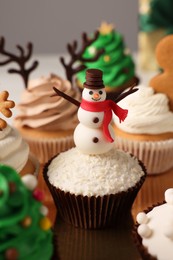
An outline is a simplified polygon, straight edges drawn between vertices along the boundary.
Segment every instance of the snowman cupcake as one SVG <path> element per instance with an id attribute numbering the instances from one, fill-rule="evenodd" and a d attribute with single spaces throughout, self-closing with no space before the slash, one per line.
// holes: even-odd
<path id="1" fill-rule="evenodd" d="M 112 110 L 121 122 L 126 118 L 128 111 L 121 108 L 114 102 L 110 100 L 106 100 L 106 94 L 102 78 L 102 74 L 101 70 L 91 69 L 86 72 L 86 81 L 84 84 L 81 103 L 77 102 L 67 95 L 63 97 L 79 106 L 78 113 L 79 123 L 74 132 L 74 140 L 76 147 L 71 149 L 56 156 L 45 166 L 43 174 L 46 182 L 51 192 L 60 216 L 64 221 L 78 227 L 87 228 L 101 228 L 119 223 L 120 219 L 127 217 L 136 196 L 145 179 L 146 175 L 144 167 L 137 159 L 126 153 L 115 148 L 114 139 L 114 132 L 110 123 L 112 118 Z M 60 95 L 62 94 L 56 89 L 54 90 Z"/>

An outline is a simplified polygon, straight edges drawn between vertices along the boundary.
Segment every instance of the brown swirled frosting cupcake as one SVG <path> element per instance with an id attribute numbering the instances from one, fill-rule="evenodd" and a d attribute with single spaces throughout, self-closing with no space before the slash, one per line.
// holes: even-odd
<path id="1" fill-rule="evenodd" d="M 55 75 L 51 75 L 48 77 L 42 77 L 38 79 L 30 81 L 27 89 L 22 93 L 21 100 L 20 104 L 18 105 L 19 113 L 14 122 L 15 126 L 21 133 L 24 139 L 29 143 L 31 151 L 38 156 L 40 162 L 44 163 L 49 160 L 53 156 L 58 153 L 66 150 L 74 146 L 73 139 L 73 131 L 77 124 L 78 123 L 76 113 L 77 107 L 69 102 L 63 98 L 59 96 L 54 96 L 53 86 L 54 86 L 66 94 L 67 94 L 75 99 L 80 100 L 81 96 L 80 93 L 73 89 L 70 82 L 59 77 Z"/>

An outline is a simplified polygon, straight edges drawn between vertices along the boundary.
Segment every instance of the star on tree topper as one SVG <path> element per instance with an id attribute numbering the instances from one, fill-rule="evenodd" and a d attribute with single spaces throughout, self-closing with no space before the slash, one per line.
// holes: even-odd
<path id="1" fill-rule="evenodd" d="M 100 28 L 99 26 L 99 30 L 100 34 L 104 35 L 108 34 L 112 32 L 114 28 L 114 25 L 110 23 L 110 24 L 106 22 L 102 22 Z"/>

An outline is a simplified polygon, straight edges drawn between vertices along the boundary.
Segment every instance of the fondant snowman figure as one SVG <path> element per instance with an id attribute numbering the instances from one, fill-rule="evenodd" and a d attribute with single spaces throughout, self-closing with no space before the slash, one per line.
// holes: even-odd
<path id="1" fill-rule="evenodd" d="M 100 154 L 105 153 L 112 149 L 114 145 L 114 132 L 113 128 L 110 123 L 112 119 L 112 110 L 119 118 L 122 122 L 126 117 L 128 111 L 121 108 L 114 102 L 110 100 L 106 100 L 106 93 L 103 82 L 102 77 L 102 71 L 95 69 L 88 69 L 86 72 L 86 80 L 82 94 L 82 101 L 79 108 L 78 113 L 78 118 L 80 123 L 77 126 L 74 132 L 74 141 L 76 146 L 82 153 L 89 154 Z"/>

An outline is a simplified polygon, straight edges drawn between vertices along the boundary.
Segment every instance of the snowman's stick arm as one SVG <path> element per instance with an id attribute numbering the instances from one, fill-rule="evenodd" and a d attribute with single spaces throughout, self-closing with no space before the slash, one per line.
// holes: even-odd
<path id="1" fill-rule="evenodd" d="M 133 88 L 137 85 L 132 85 L 129 90 L 119 95 L 115 100 L 116 104 L 117 103 L 123 99 L 127 96 L 131 94 L 132 94 L 138 90 L 138 88 Z"/>
<path id="2" fill-rule="evenodd" d="M 79 107 L 80 107 L 80 102 L 77 100 L 71 97 L 63 92 L 59 90 L 55 87 L 53 87 L 53 88 L 56 93 L 57 94 L 55 94 L 51 96 L 56 96 L 57 95 L 62 97 L 68 101 Z"/>

